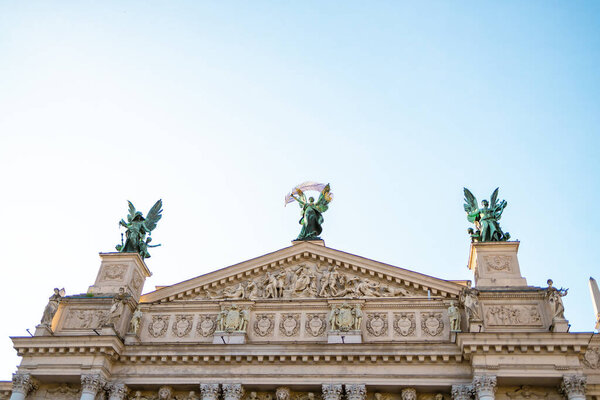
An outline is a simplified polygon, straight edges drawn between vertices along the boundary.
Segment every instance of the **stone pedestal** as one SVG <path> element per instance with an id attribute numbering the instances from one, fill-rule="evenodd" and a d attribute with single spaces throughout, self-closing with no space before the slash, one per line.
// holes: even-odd
<path id="1" fill-rule="evenodd" d="M 362 343 L 362 336 L 361 331 L 355 330 L 345 332 L 341 331 L 332 331 L 328 332 L 328 343 L 342 344 L 347 343 Z"/>
<path id="2" fill-rule="evenodd" d="M 470 254 L 468 267 L 474 272 L 475 288 L 481 288 L 522 287 L 527 286 L 526 278 L 522 277 L 517 256 L 519 242 L 476 242 L 471 244 Z"/>
<path id="3" fill-rule="evenodd" d="M 49 326 L 40 324 L 36 326 L 34 336 L 51 336 L 54 334 Z"/>
<path id="4" fill-rule="evenodd" d="M 292 241 L 292 245 L 298 245 L 306 242 L 322 246 L 325 246 L 325 244 L 324 240 L 320 239 L 316 240 L 294 240 Z"/>
<path id="5" fill-rule="evenodd" d="M 484 325 L 483 320 L 475 320 L 475 319 L 468 322 L 468 332 L 475 333 L 483 332 L 484 330 Z"/>
<path id="6" fill-rule="evenodd" d="M 246 332 L 220 332 L 218 331 L 214 333 L 213 340 L 213 344 L 246 344 Z"/>
<path id="7" fill-rule="evenodd" d="M 569 328 L 569 324 L 567 319 L 562 318 L 554 318 L 552 322 L 551 329 L 552 332 L 558 332 L 563 333 L 568 332 Z"/>
<path id="8" fill-rule="evenodd" d="M 144 283 L 146 278 L 151 276 L 151 273 L 138 253 L 100 253 L 101 261 L 101 265 L 94 285 L 89 287 L 88 292 L 95 295 L 100 294 L 115 294 L 119 293 L 119 288 L 124 287 L 126 292 L 138 303 L 142 292 Z"/>

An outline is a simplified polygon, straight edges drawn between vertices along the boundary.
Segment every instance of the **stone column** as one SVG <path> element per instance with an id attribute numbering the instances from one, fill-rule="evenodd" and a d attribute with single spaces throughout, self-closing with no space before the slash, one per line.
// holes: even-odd
<path id="1" fill-rule="evenodd" d="M 473 381 L 473 389 L 475 396 L 476 400 L 495 400 L 495 394 L 497 381 L 496 376 L 488 375 L 480 375 L 478 376 L 474 376 Z"/>
<path id="2" fill-rule="evenodd" d="M 348 400 L 365 400 L 366 398 L 366 386 L 363 384 L 346 384 L 345 386 L 346 398 Z"/>
<path id="3" fill-rule="evenodd" d="M 401 391 L 401 399 L 404 400 L 417 400 L 417 394 L 416 389 L 412 388 L 406 388 Z"/>
<path id="4" fill-rule="evenodd" d="M 340 384 L 323 384 L 322 387 L 323 400 L 339 400 L 341 399 L 342 389 L 342 385 Z"/>
<path id="5" fill-rule="evenodd" d="M 126 400 L 126 397 L 129 391 L 128 387 L 123 383 L 113 383 L 108 386 L 109 396 L 109 400 Z"/>
<path id="6" fill-rule="evenodd" d="M 95 400 L 97 394 L 99 390 L 103 389 L 106 383 L 104 379 L 98 374 L 93 375 L 82 375 L 81 378 L 82 393 L 80 399 L 81 400 Z"/>
<path id="7" fill-rule="evenodd" d="M 565 396 L 569 400 L 585 400 L 586 377 L 582 375 L 565 375 L 561 384 L 561 391 Z"/>
<path id="8" fill-rule="evenodd" d="M 24 400 L 29 393 L 37 389 L 37 381 L 28 374 L 24 373 L 14 373 L 12 380 L 12 392 L 10 400 Z"/>
<path id="9" fill-rule="evenodd" d="M 243 395 L 244 391 L 241 384 L 224 384 L 222 385 L 223 395 L 223 400 L 240 400 Z"/>
<path id="10" fill-rule="evenodd" d="M 203 400 L 218 400 L 219 396 L 219 384 L 200 384 L 201 398 Z"/>
<path id="11" fill-rule="evenodd" d="M 461 384 L 463 385 L 453 385 L 451 390 L 452 398 L 454 400 L 471 400 L 472 396 L 473 388 L 471 385 L 465 384 Z"/>

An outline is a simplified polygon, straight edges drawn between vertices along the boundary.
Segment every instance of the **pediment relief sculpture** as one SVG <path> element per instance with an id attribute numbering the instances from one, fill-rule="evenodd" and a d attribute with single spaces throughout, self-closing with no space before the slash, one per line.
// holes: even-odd
<path id="1" fill-rule="evenodd" d="M 423 293 L 417 293 L 410 291 L 398 284 L 378 280 L 344 272 L 337 265 L 327 265 L 322 267 L 317 264 L 302 263 L 275 271 L 269 271 L 253 279 L 235 283 L 221 288 L 205 290 L 194 300 L 216 299 L 243 300 L 253 300 L 291 298 L 364 298 L 415 297 L 427 295 Z"/>

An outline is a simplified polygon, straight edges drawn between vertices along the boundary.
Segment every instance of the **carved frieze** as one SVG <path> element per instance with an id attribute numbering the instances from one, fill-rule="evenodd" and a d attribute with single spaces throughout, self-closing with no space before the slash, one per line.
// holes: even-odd
<path id="1" fill-rule="evenodd" d="M 503 255 L 488 255 L 483 257 L 485 265 L 487 266 L 488 271 L 493 272 L 512 272 L 511 265 L 512 257 Z"/>
<path id="2" fill-rule="evenodd" d="M 595 369 L 599 369 L 600 367 L 600 347 L 598 346 L 590 346 L 585 352 L 583 361 L 585 365 L 589 368 Z"/>
<path id="3" fill-rule="evenodd" d="M 393 327 L 396 332 L 400 335 L 406 337 L 415 335 L 416 321 L 414 312 L 410 312 L 408 313 L 400 313 L 394 314 L 394 318 Z"/>
<path id="4" fill-rule="evenodd" d="M 108 315 L 108 310 L 86 309 L 70 309 L 65 318 L 63 326 L 64 329 L 94 329 L 99 328 L 106 319 Z"/>
<path id="5" fill-rule="evenodd" d="M 542 326 L 542 320 L 538 306 L 534 305 L 489 305 L 484 307 L 485 323 L 489 326 L 508 326 L 515 325 L 520 326 L 524 325 L 535 326 Z"/>
<path id="6" fill-rule="evenodd" d="M 421 327 L 424 334 L 428 336 L 439 336 L 443 330 L 444 326 L 442 319 L 442 313 L 436 313 L 430 312 L 432 313 L 421 313 Z"/>
<path id="7" fill-rule="evenodd" d="M 197 329 L 196 327 L 197 332 L 200 336 L 207 337 L 211 335 L 215 332 L 217 325 L 216 321 L 217 319 L 217 314 L 205 314 L 200 316 L 197 325 Z"/>
<path id="8" fill-rule="evenodd" d="M 152 337 L 157 338 L 164 337 L 167 331 L 169 324 L 170 319 L 171 315 L 152 315 L 152 320 L 148 326 L 148 332 Z"/>
<path id="9" fill-rule="evenodd" d="M 116 281 L 123 280 L 127 267 L 126 265 L 116 264 L 112 264 L 114 265 L 109 265 L 104 267 L 102 276 L 101 281 Z"/>
<path id="10" fill-rule="evenodd" d="M 506 396 L 511 399 L 517 400 L 522 399 L 533 399 L 531 400 L 540 399 L 546 399 L 551 395 L 547 388 L 534 388 L 527 385 L 523 385 L 515 389 L 511 388 L 504 388 Z"/>
<path id="11" fill-rule="evenodd" d="M 297 336 L 299 331 L 300 323 L 300 314 L 282 314 L 279 326 L 280 331 L 283 335 L 288 337 Z"/>
<path id="12" fill-rule="evenodd" d="M 313 314 L 307 314 L 306 316 L 305 329 L 308 335 L 315 337 L 322 336 L 325 331 L 327 326 L 326 321 L 326 314 L 322 313 L 317 313 Z"/>
<path id="13" fill-rule="evenodd" d="M 377 337 L 385 335 L 387 333 L 388 323 L 388 318 L 387 314 L 375 313 L 367 313 L 367 319 L 366 324 L 367 332 L 371 335 Z"/>
<path id="14" fill-rule="evenodd" d="M 177 314 L 173 323 L 172 328 L 172 332 L 175 336 L 180 338 L 183 337 L 188 336 L 192 328 L 193 324 L 193 315 L 189 314 L 183 315 Z"/>
<path id="15" fill-rule="evenodd" d="M 254 323 L 254 331 L 258 336 L 265 337 L 271 335 L 273 331 L 274 325 L 275 314 L 271 313 L 267 313 L 265 314 L 257 314 Z"/>

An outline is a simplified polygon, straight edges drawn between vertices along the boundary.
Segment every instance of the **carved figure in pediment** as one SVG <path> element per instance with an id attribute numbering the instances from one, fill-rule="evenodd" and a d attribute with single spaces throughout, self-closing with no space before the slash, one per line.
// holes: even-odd
<path id="1" fill-rule="evenodd" d="M 285 271 L 281 271 L 276 277 L 276 291 L 277 297 L 281 298 L 282 297 L 284 296 L 284 291 L 286 287 L 287 275 Z"/>
<path id="2" fill-rule="evenodd" d="M 383 297 L 399 297 L 410 296 L 410 292 L 403 288 L 399 287 L 394 287 L 382 286 L 381 288 L 381 292 Z"/>
<path id="3" fill-rule="evenodd" d="M 242 283 L 239 283 L 237 286 L 233 287 L 228 287 L 223 290 L 223 297 L 229 299 L 243 299 L 245 296 L 245 289 Z"/>
<path id="4" fill-rule="evenodd" d="M 329 268 L 329 269 L 322 272 L 321 283 L 321 289 L 319 293 L 319 297 L 336 297 L 338 294 L 338 290 L 337 286 L 340 278 L 340 274 L 338 270 L 338 267 L 334 265 Z"/>
<path id="5" fill-rule="evenodd" d="M 470 287 L 470 281 L 468 287 L 462 289 L 459 299 L 460 304 L 464 307 L 467 315 L 468 322 L 475 321 L 481 321 L 482 317 L 481 318 L 480 305 L 478 299 L 479 291 Z"/>
<path id="6" fill-rule="evenodd" d="M 54 293 L 49 299 L 49 301 L 44 310 L 40 325 L 51 326 L 54 317 L 58 309 L 59 304 L 65 294 L 64 288 L 62 289 L 54 288 Z"/>
<path id="7" fill-rule="evenodd" d="M 142 316 L 143 314 L 139 307 L 137 307 L 134 312 L 130 321 L 129 328 L 129 332 L 130 332 L 137 336 L 139 332 L 141 321 Z"/>
<path id="8" fill-rule="evenodd" d="M 316 281 L 316 277 L 312 270 L 308 267 L 302 264 L 299 268 L 294 271 L 295 280 L 293 287 L 294 293 L 298 295 L 303 294 L 309 297 L 316 297 L 317 292 Z"/>
<path id="9" fill-rule="evenodd" d="M 364 279 L 358 283 L 357 288 L 357 292 L 359 296 L 370 297 L 380 297 L 379 291 L 380 287 L 380 283 L 366 279 Z"/>
<path id="10" fill-rule="evenodd" d="M 259 298 L 259 290 L 257 284 L 253 281 L 249 281 L 247 282 L 246 291 L 246 297 L 251 300 L 255 300 L 255 299 Z"/>
<path id="11" fill-rule="evenodd" d="M 277 287 L 278 283 L 277 278 L 274 273 L 268 272 L 267 273 L 264 283 L 264 298 L 277 298 L 277 292 L 278 294 Z"/>

